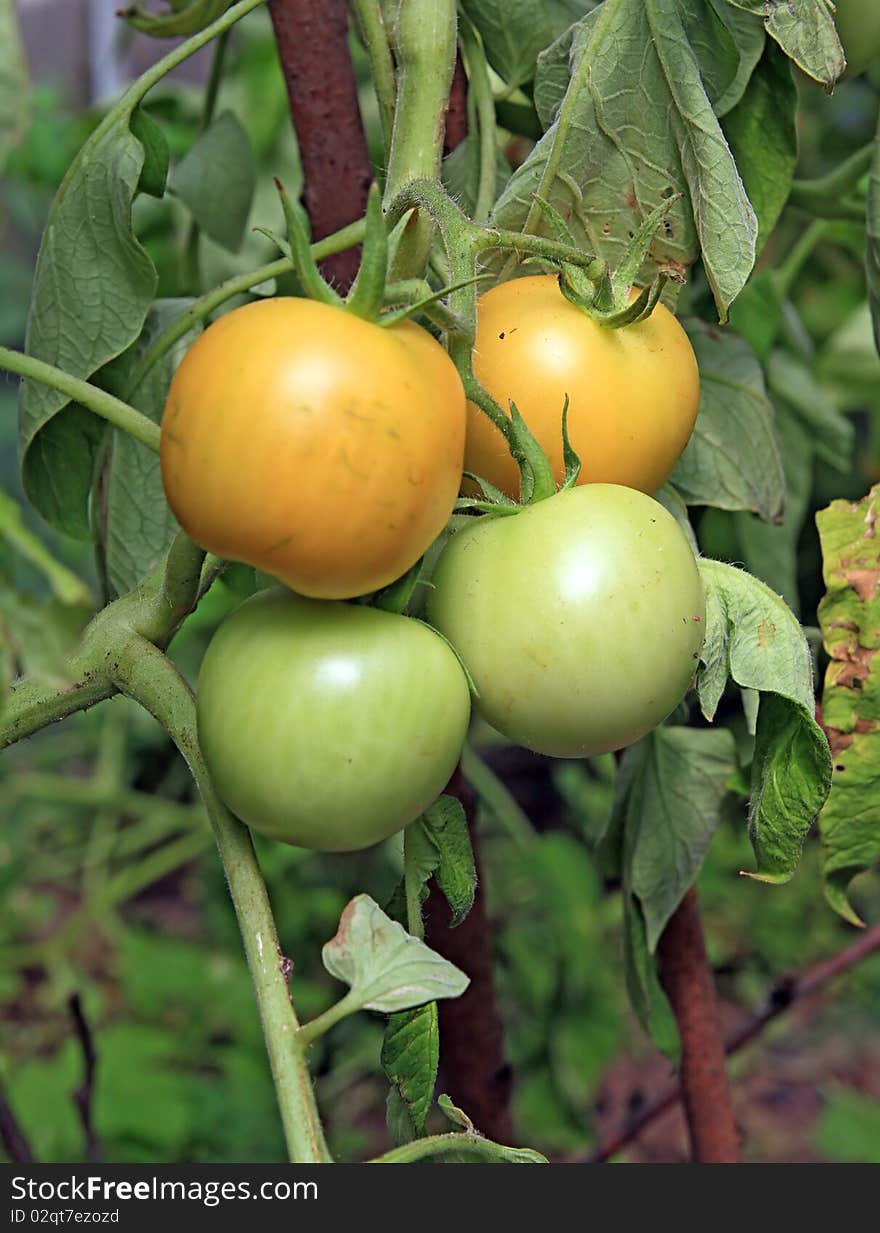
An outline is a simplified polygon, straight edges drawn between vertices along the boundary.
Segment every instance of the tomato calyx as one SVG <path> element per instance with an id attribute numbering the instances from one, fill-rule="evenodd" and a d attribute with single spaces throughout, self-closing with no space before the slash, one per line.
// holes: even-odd
<path id="1" fill-rule="evenodd" d="M 675 266 L 662 266 L 653 280 L 633 299 L 631 293 L 651 245 L 671 206 L 684 195 L 680 192 L 663 200 L 644 220 L 632 237 L 619 265 L 613 270 L 607 262 L 597 257 L 586 267 L 560 262 L 559 288 L 568 301 L 589 315 L 604 328 L 617 329 L 641 321 L 650 315 L 659 300 L 667 281 L 684 282 L 681 273 Z M 575 247 L 575 241 L 562 215 L 545 199 L 535 194 L 534 199 L 547 219 L 558 242 Z"/>
<path id="2" fill-rule="evenodd" d="M 565 474 L 563 484 L 557 489 L 552 466 L 544 450 L 529 428 L 514 402 L 510 401 L 510 417 L 506 436 L 511 453 L 520 470 L 520 501 L 516 502 L 483 477 L 464 471 L 465 477 L 480 486 L 484 499 L 467 497 L 461 498 L 456 502 L 456 511 L 473 510 L 496 517 L 509 516 L 576 485 L 581 469 L 581 460 L 571 444 L 568 432 L 569 396 L 565 394 L 561 418 Z"/>
<path id="3" fill-rule="evenodd" d="M 292 262 L 307 297 L 322 303 L 342 308 L 358 317 L 382 326 L 392 326 L 419 313 L 424 315 L 442 330 L 462 331 L 466 327 L 461 317 L 442 302 L 448 295 L 463 288 L 489 279 L 490 275 L 476 275 L 436 290 L 424 279 L 411 279 L 393 283 L 386 282 L 401 228 L 399 224 L 389 237 L 382 209 L 380 189 L 373 183 L 368 194 L 361 264 L 349 294 L 344 298 L 322 276 L 311 250 L 311 237 L 308 216 L 300 202 L 291 198 L 276 177 L 275 184 L 280 196 L 287 232 L 286 241 L 265 227 L 255 228 L 274 242 Z"/>

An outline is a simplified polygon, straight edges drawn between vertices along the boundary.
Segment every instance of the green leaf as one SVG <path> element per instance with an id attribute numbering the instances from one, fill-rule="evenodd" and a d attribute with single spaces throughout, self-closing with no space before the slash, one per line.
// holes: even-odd
<path id="1" fill-rule="evenodd" d="M 533 80 L 537 55 L 551 44 L 569 25 L 583 16 L 586 10 L 599 0 L 541 0 L 540 4 L 531 0 L 462 0 L 461 7 L 480 33 L 488 61 L 501 78 L 511 86 L 518 86 Z"/>
<path id="2" fill-rule="evenodd" d="M 843 51 L 834 25 L 832 5 L 826 0 L 798 0 L 797 4 L 789 0 L 728 0 L 736 7 L 764 18 L 766 32 L 801 69 L 816 80 L 828 86 L 832 85 L 843 73 L 845 66 Z"/>
<path id="3" fill-rule="evenodd" d="M 105 479 L 104 536 L 107 574 L 116 594 L 128 593 L 162 558 L 179 527 L 166 502 L 158 456 L 124 432 L 114 429 L 111 455 Z M 140 361 L 164 329 L 181 315 L 192 302 L 188 299 L 157 300 L 149 310 L 143 331 L 133 346 L 102 371 L 103 385 L 122 399 L 128 397 L 128 380 Z M 176 343 L 149 372 L 128 400 L 157 424 L 161 421 L 170 382 L 176 367 L 202 327 L 196 326 Z"/>
<path id="4" fill-rule="evenodd" d="M 785 493 L 784 473 L 774 430 L 773 409 L 766 392 L 762 369 L 750 347 L 742 338 L 692 319 L 685 323 L 700 367 L 700 408 L 694 432 L 670 479 L 687 504 L 709 505 L 724 509 L 746 509 L 757 513 L 767 521 L 781 516 Z"/>
<path id="5" fill-rule="evenodd" d="M 26 345 L 26 352 L 85 380 L 129 346 L 139 334 L 155 291 L 157 276 L 152 261 L 132 231 L 131 210 L 144 162 L 144 148 L 130 129 L 131 110 L 113 111 L 85 142 L 70 167 L 52 204 L 36 267 Z M 72 536 L 89 538 L 88 504 L 97 453 L 105 426 L 92 414 L 49 387 L 28 380 L 22 383 L 20 426 L 23 483 L 28 496 L 45 519 Z"/>
<path id="6" fill-rule="evenodd" d="M 672 1060 L 676 1059 L 679 1051 L 679 1037 L 674 1015 L 659 981 L 655 960 L 647 946 L 645 924 L 638 902 L 624 884 L 623 907 L 625 980 L 630 1001 L 637 1016 L 658 1049 Z"/>
<path id="7" fill-rule="evenodd" d="M 469 977 L 389 918 L 369 896 L 361 894 L 350 901 L 343 913 L 337 934 L 322 949 L 323 964 L 329 973 L 349 985 L 353 1005 L 390 1014 L 444 997 L 457 997 L 468 987 Z"/>
<path id="8" fill-rule="evenodd" d="M 173 173 L 171 185 L 175 195 L 187 205 L 201 229 L 221 246 L 233 252 L 239 251 L 248 220 L 255 190 L 255 167 L 253 154 L 247 134 L 234 113 L 227 111 L 217 117 L 197 139 Z"/>
<path id="9" fill-rule="evenodd" d="M 151 12 L 138 3 L 120 11 L 118 15 L 136 29 L 154 37 L 167 37 L 188 36 L 197 33 L 219 17 L 231 6 L 234 0 L 168 0 L 169 10 L 158 13 Z"/>
<path id="10" fill-rule="evenodd" d="M 712 719 L 729 676 L 742 688 L 761 692 L 752 768 L 749 816 L 750 835 L 758 866 L 754 876 L 764 881 L 785 882 L 797 866 L 804 838 L 829 794 L 831 766 L 828 744 L 814 717 L 811 652 L 801 627 L 781 598 L 754 577 L 731 566 L 704 558 L 698 562 L 706 589 L 706 636 L 696 683 L 704 717 Z"/>
<path id="11" fill-rule="evenodd" d="M 423 832 L 430 841 L 436 853 L 435 880 L 452 910 L 451 927 L 460 924 L 468 914 L 473 904 L 477 880 L 473 853 L 465 811 L 460 801 L 455 797 L 443 795 L 427 810 L 420 821 Z"/>
<path id="12" fill-rule="evenodd" d="M 831 661 L 826 671 L 822 702 L 823 722 L 830 741 L 834 766 L 832 791 L 819 820 L 822 847 L 822 866 L 826 897 L 837 912 L 852 922 L 860 923 L 846 891 L 852 878 L 880 860 L 880 796 L 876 790 L 880 771 L 880 615 L 880 488 L 875 487 L 861 502 L 836 501 L 816 515 L 822 548 L 826 593 L 818 609 L 825 647 Z"/>
<path id="13" fill-rule="evenodd" d="M 396 1115 L 395 1122 L 397 1126 L 396 1144 L 424 1135 L 425 1120 L 432 1103 L 439 1061 L 439 1033 L 436 1001 L 423 1006 L 391 1015 L 386 1026 L 381 1053 L 382 1067 L 404 1107 L 410 1131 L 404 1138 L 400 1133 L 407 1123 L 402 1126 Z"/>
<path id="14" fill-rule="evenodd" d="M 472 215 L 476 206 L 480 171 L 480 152 L 478 139 L 469 134 L 443 161 L 441 168 L 441 176 L 444 187 L 468 215 Z M 495 185 L 495 197 L 501 192 L 512 174 L 510 165 L 499 145 L 496 154 Z"/>
<path id="15" fill-rule="evenodd" d="M 748 570 L 782 596 L 796 615 L 799 610 L 797 563 L 797 546 L 808 509 L 813 473 L 813 443 L 797 414 L 780 398 L 775 403 L 776 431 L 781 448 L 786 486 L 784 517 L 779 524 L 769 524 L 750 514 L 741 512 L 732 515 L 740 548 L 740 555 Z"/>
<path id="16" fill-rule="evenodd" d="M 875 1095 L 836 1085 L 829 1094 L 825 1093 L 819 1125 L 815 1133 L 815 1142 L 823 1156 L 846 1164 L 880 1164 L 880 1105 Z"/>
<path id="17" fill-rule="evenodd" d="M 168 144 L 161 126 L 142 108 L 138 106 L 131 118 L 131 130 L 144 147 L 144 161 L 138 184 L 138 191 L 160 199 L 164 196 L 168 175 L 170 154 Z"/>
<path id="18" fill-rule="evenodd" d="M 50 586 L 55 597 L 65 604 L 91 605 L 91 595 L 85 583 L 65 565 L 56 559 L 42 541 L 28 529 L 25 524 L 20 506 L 0 487 L 0 538 L 5 539 L 12 549 L 24 557 L 40 571 Z"/>
<path id="19" fill-rule="evenodd" d="M 853 466 L 854 432 L 852 422 L 838 412 L 826 393 L 816 380 L 811 367 L 791 351 L 776 349 L 770 354 L 767 365 L 767 381 L 772 394 L 786 402 L 800 423 L 801 430 L 809 441 L 815 454 L 841 473 L 848 474 Z"/>
<path id="20" fill-rule="evenodd" d="M 734 736 L 729 730 L 660 727 L 625 752 L 624 762 L 634 764 L 625 773 L 626 791 L 615 801 L 615 813 L 623 815 L 611 823 L 623 829 L 626 866 L 624 878 L 631 894 L 639 901 L 648 950 L 653 953 L 668 920 L 697 876 L 721 818 L 720 809 L 727 782 L 736 767 Z"/>
<path id="21" fill-rule="evenodd" d="M 494 222 L 514 229 L 547 227 L 533 201 L 536 193 L 548 200 L 568 220 L 578 245 L 618 265 L 630 239 L 650 212 L 679 192 L 684 196 L 670 206 L 666 225 L 659 232 L 639 280 L 646 285 L 662 266 L 688 268 L 700 255 L 722 319 L 748 278 L 754 264 L 757 221 L 703 81 L 700 63 L 683 20 L 682 6 L 661 0 L 606 0 L 542 55 L 535 85 L 535 102 L 547 132 L 511 179 L 494 212 Z M 687 7 L 691 31 L 718 16 L 711 0 L 695 0 Z M 748 59 L 752 49 L 744 47 L 738 53 Z"/>
<path id="22" fill-rule="evenodd" d="M 725 118 L 722 126 L 750 201 L 758 219 L 757 253 L 761 252 L 781 213 L 790 193 L 797 157 L 796 117 L 798 96 L 789 62 L 774 43 L 768 42 L 761 60 L 749 81 L 747 90 L 737 105 Z"/>
<path id="23" fill-rule="evenodd" d="M 23 52 L 13 0 L 0 0 L 0 172 L 2 172 L 8 154 L 21 138 L 27 121 L 29 109 L 29 87 L 27 69 Z"/>

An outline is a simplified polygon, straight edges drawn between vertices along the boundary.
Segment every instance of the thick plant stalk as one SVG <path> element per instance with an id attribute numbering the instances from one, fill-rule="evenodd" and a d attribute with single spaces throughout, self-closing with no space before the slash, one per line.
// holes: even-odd
<path id="1" fill-rule="evenodd" d="M 388 205 L 408 183 L 423 178 L 434 181 L 438 178 L 446 128 L 446 114 L 456 57 L 457 12 L 454 0 L 407 0 L 398 8 L 391 32 L 391 39 L 397 64 L 397 98 L 384 202 Z M 408 224 L 391 271 L 394 279 L 422 277 L 427 264 L 433 230 L 432 220 L 421 213 Z"/>
<path id="2" fill-rule="evenodd" d="M 714 982 L 706 953 L 696 893 L 691 887 L 671 917 L 658 944 L 659 975 L 677 1021 L 681 1044 L 681 1089 L 689 1130 L 693 1161 L 700 1163 L 738 1163 L 740 1159 L 739 1136 L 733 1115 L 725 1064 L 725 1050 L 720 1030 Z"/>
<path id="3" fill-rule="evenodd" d="M 866 958 L 880 952 L 880 923 L 862 933 L 848 946 L 836 954 L 799 973 L 782 975 L 773 985 L 766 996 L 764 1008 L 747 1021 L 724 1042 L 725 1053 L 729 1056 L 741 1050 L 762 1034 L 767 1025 L 788 1011 L 800 1000 L 818 992 L 848 972 Z M 604 1142 L 589 1159 L 587 1163 L 602 1163 L 617 1155 L 638 1138 L 644 1130 L 678 1104 L 682 1097 L 681 1086 L 677 1082 L 663 1092 L 620 1132 Z"/>
<path id="4" fill-rule="evenodd" d="M 359 219 L 364 214 L 372 170 L 358 104 L 356 82 L 348 51 L 348 20 L 345 0 L 270 0 L 269 6 L 305 178 L 304 201 L 316 240 Z M 348 250 L 325 260 L 321 270 L 342 291 L 347 291 L 357 274 L 359 250 Z"/>

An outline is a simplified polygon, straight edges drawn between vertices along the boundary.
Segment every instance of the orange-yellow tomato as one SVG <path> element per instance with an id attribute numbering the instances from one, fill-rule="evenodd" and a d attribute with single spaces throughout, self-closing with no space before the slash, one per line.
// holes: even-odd
<path id="1" fill-rule="evenodd" d="M 496 286 L 480 297 L 473 367 L 480 382 L 507 413 L 512 400 L 551 461 L 558 483 L 565 479 L 561 423 L 565 394 L 569 397 L 568 427 L 570 440 L 582 463 L 579 483 L 598 482 L 620 484 L 653 494 L 667 480 L 689 439 L 698 411 L 700 377 L 690 341 L 673 314 L 659 304 L 645 321 L 615 330 L 603 327 L 563 296 L 554 275 L 522 277 Z M 519 493 L 519 471 L 499 430 L 474 405 L 469 403 L 465 469 L 485 478 L 514 498 Z"/>
<path id="2" fill-rule="evenodd" d="M 222 557 L 255 565 L 305 596 L 328 599 L 351 598 L 383 587 L 410 569 L 440 532 L 453 509 L 461 478 L 466 418 L 464 393 L 458 374 L 444 349 L 424 330 L 409 321 L 381 328 L 339 308 L 304 299 L 274 298 L 237 308 L 211 325 L 187 352 L 172 381 L 162 422 L 161 465 L 167 499 L 180 524 L 197 543 Z"/>

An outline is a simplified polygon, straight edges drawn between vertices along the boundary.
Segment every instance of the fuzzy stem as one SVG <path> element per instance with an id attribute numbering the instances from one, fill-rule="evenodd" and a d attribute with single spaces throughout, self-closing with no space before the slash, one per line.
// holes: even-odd
<path id="1" fill-rule="evenodd" d="M 187 762 L 211 822 L 237 917 L 254 986 L 291 1162 L 320 1163 L 330 1161 L 303 1047 L 296 1037 L 300 1027 L 290 997 L 282 965 L 282 955 L 264 883 L 248 830 L 229 813 L 213 786 L 197 738 L 195 701 L 188 686 L 172 663 L 147 640 L 136 637 L 129 642 L 116 667 L 113 679 L 120 690 L 141 704 L 163 725 Z"/>
<path id="2" fill-rule="evenodd" d="M 436 180 L 439 174 L 445 128 L 445 118 L 456 55 L 456 6 L 453 0 L 409 0 L 398 9 L 392 36 L 398 66 L 397 97 L 385 193 L 385 205 L 393 200 L 404 186 L 417 179 Z M 412 220 L 401 240 L 392 269 L 392 277 L 396 279 L 422 276 L 426 269 L 433 230 L 430 219 L 419 216 Z"/>
<path id="3" fill-rule="evenodd" d="M 0 366 L 26 379 L 36 380 L 57 390 L 129 434 L 135 439 L 155 452 L 159 449 L 160 430 L 158 426 L 136 409 L 105 391 L 58 368 L 24 353 L 0 347 Z"/>

